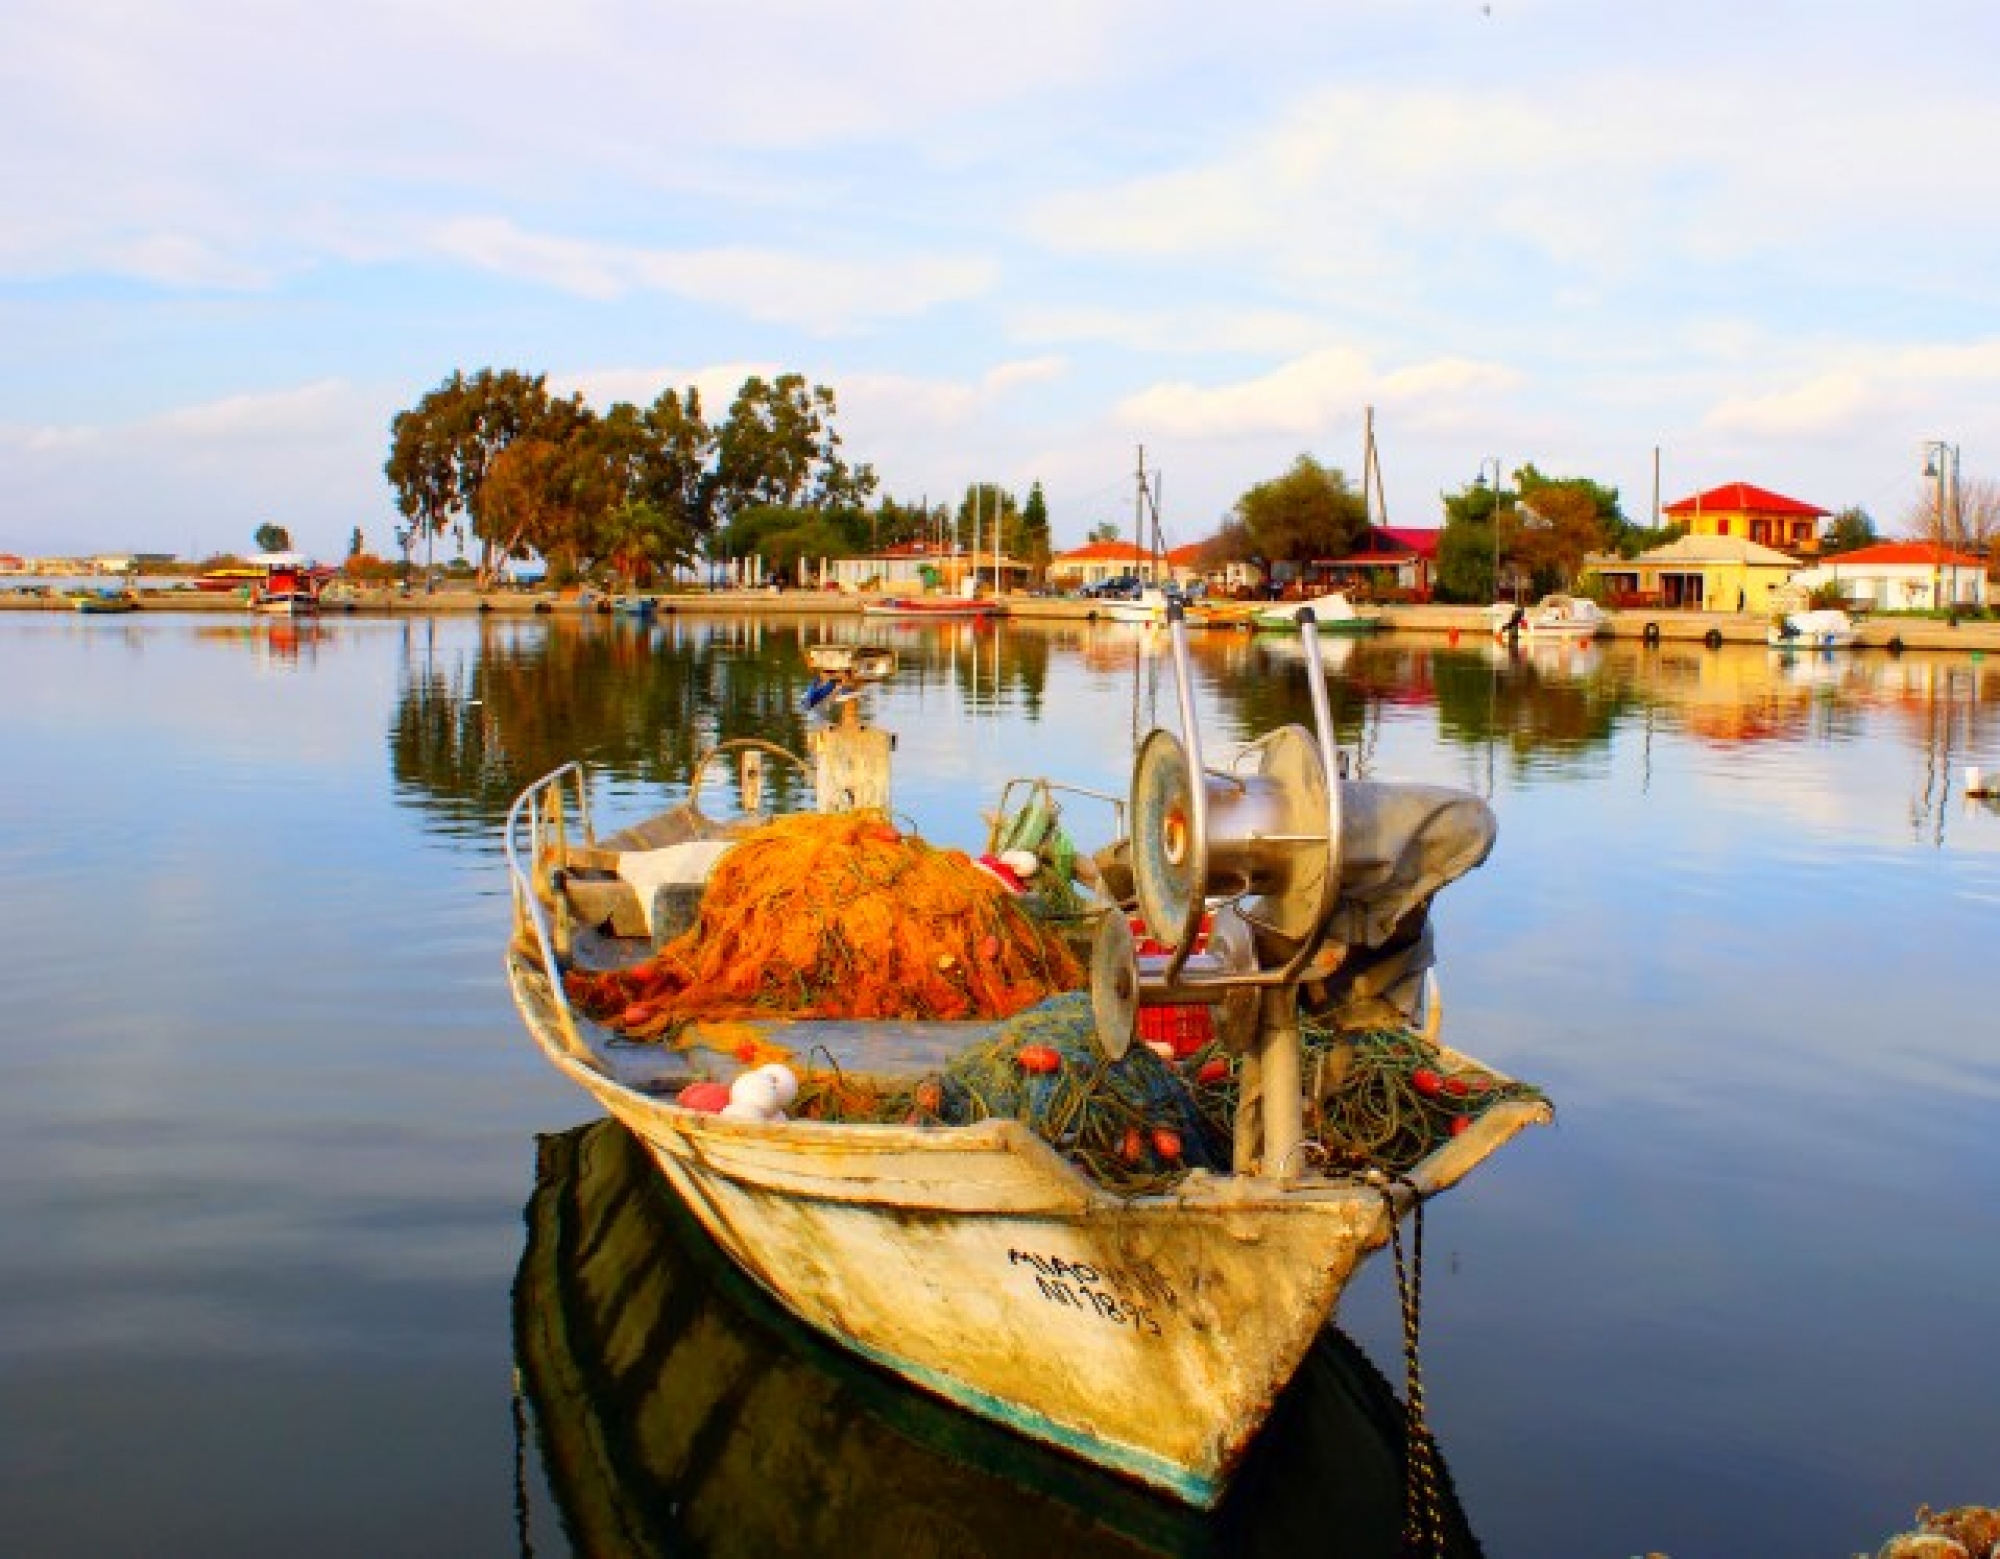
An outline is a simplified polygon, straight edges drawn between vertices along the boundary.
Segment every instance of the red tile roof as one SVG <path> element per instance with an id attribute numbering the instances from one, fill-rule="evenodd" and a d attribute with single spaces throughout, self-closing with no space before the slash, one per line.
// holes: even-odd
<path id="1" fill-rule="evenodd" d="M 1744 482 L 1736 482 L 1714 488 L 1668 505 L 1663 509 L 1666 514 L 1677 517 L 1703 512 L 1768 514 L 1823 517 L 1831 512 Z"/>
<path id="2" fill-rule="evenodd" d="M 1931 541 L 1901 541 L 1881 543 L 1850 551 L 1827 555 L 1823 561 L 1829 567 L 1857 564 L 1872 565 L 1919 565 L 1926 567 L 1945 565 L 1980 568 L 1985 566 L 1985 559 L 1941 548 Z"/>
<path id="3" fill-rule="evenodd" d="M 1082 547 L 1062 553 L 1056 560 L 1063 563 L 1099 561 L 1137 562 L 1147 560 L 1150 554 L 1133 543 L 1115 540 L 1089 543 Z"/>
<path id="4" fill-rule="evenodd" d="M 1388 538 L 1420 556 L 1436 558 L 1441 532 L 1436 528 L 1420 528 L 1375 526 L 1375 533 Z"/>

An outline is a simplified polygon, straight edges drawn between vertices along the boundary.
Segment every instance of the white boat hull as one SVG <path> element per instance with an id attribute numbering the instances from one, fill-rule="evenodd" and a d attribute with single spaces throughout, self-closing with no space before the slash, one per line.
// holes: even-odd
<path id="1" fill-rule="evenodd" d="M 317 601 L 307 596 L 276 596 L 259 599 L 253 602 L 252 611 L 259 615 L 297 618 L 317 616 L 318 611 Z"/>
<path id="2" fill-rule="evenodd" d="M 739 1122 L 686 1110 L 618 1075 L 623 1049 L 642 1070 L 661 1065 L 655 1047 L 617 1047 L 579 1018 L 587 1059 L 572 1051 L 545 977 L 517 951 L 508 964 L 515 1000 L 548 1057 L 645 1142 L 666 1178 L 725 1253 L 794 1313 L 838 1342 L 958 1405 L 1199 1506 L 1211 1506 L 1363 1256 L 1388 1240 L 1390 1211 L 1381 1189 L 1350 1178 L 1303 1177 L 1286 1186 L 1265 1178 L 1192 1174 L 1173 1194 L 1127 1200 L 1103 1192 L 1017 1121 L 995 1120 L 958 1128 Z M 1454 1183 L 1523 1127 L 1549 1118 L 1541 1103 L 1499 1103 L 1411 1172 L 1410 1185 L 1430 1193 Z M 1399 1213 L 1414 1197 L 1406 1187 L 1396 1192 Z"/>
<path id="3" fill-rule="evenodd" d="M 1516 635 L 1527 640 L 1545 642 L 1583 642 L 1604 632 L 1608 620 L 1605 614 L 1589 600 L 1551 595 L 1529 609 L 1500 603 L 1488 609 L 1489 624 L 1494 638 L 1501 643 Z"/>
<path id="4" fill-rule="evenodd" d="M 1819 650 L 1851 647 L 1858 640 L 1858 627 L 1845 612 L 1830 609 L 1791 614 L 1767 628 L 1767 644 L 1774 648 Z"/>
<path id="5" fill-rule="evenodd" d="M 1162 592 L 1148 590 L 1137 600 L 1108 602 L 1098 609 L 1101 615 L 1112 621 L 1152 627 L 1167 626 L 1170 603 Z M 1203 607 L 1183 605 L 1183 622 L 1192 628 L 1208 626 L 1209 614 Z"/>

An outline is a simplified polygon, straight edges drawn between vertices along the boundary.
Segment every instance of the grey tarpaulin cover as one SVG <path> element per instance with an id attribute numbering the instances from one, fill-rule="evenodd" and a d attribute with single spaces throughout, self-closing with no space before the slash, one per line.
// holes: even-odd
<path id="1" fill-rule="evenodd" d="M 1343 1028 L 1368 1028 L 1414 1023 L 1421 1005 L 1423 976 L 1435 963 L 1434 937 L 1425 912 L 1436 892 L 1486 860 L 1497 835 L 1497 821 L 1484 800 L 1449 787 L 1395 782 L 1351 782 L 1342 786 L 1342 892 L 1330 928 L 1331 939 L 1349 945 L 1349 957 L 1329 981 L 1305 994 L 1307 1009 Z"/>
<path id="2" fill-rule="evenodd" d="M 1498 825 L 1488 804 L 1475 795 L 1449 787 L 1411 783 L 1356 781 L 1341 784 L 1341 894 L 1329 932 L 1333 939 L 1357 947 L 1380 948 L 1388 942 L 1411 911 L 1423 909 L 1441 888 L 1485 861 L 1495 841 Z"/>

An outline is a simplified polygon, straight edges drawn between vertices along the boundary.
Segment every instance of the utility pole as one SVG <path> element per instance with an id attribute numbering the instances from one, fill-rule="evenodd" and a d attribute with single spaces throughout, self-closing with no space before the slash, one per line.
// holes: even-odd
<path id="1" fill-rule="evenodd" d="M 1943 603 L 1942 588 L 1944 554 L 1951 532 L 1947 495 L 1956 500 L 1959 453 L 1957 446 L 1941 440 L 1930 440 L 1925 443 L 1926 461 L 1924 475 L 1934 480 L 1936 523 L 1932 603 L 1934 611 Z M 1956 626 L 1957 586 L 1957 568 L 1954 562 L 1952 596 L 1947 608 L 1949 623 Z"/>
<path id="2" fill-rule="evenodd" d="M 1493 502 L 1490 517 L 1493 539 L 1493 592 L 1497 601 L 1500 594 L 1501 566 L 1501 544 L 1500 521 L 1503 465 L 1499 457 L 1488 457 L 1481 462 L 1479 477 L 1475 485 L 1483 484 L 1486 466 L 1490 464 L 1493 469 Z"/>

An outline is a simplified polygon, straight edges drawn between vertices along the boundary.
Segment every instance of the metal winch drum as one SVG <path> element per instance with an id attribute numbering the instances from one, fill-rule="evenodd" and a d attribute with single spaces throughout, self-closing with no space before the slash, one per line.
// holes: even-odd
<path id="1" fill-rule="evenodd" d="M 1138 955 L 1130 925 L 1119 911 L 1102 917 L 1094 949 L 1091 990 L 1101 1044 L 1114 1059 L 1129 1048 L 1142 1004 L 1204 1003 L 1216 1007 L 1218 1032 L 1233 1049 L 1256 1049 L 1267 1069 L 1287 1043 L 1296 1052 L 1296 1025 L 1284 1015 L 1326 935 L 1340 892 L 1340 782 L 1331 716 L 1310 611 L 1300 613 L 1317 734 L 1289 724 L 1235 750 L 1224 768 L 1210 770 L 1202 762 L 1184 625 L 1175 609 L 1169 617 L 1180 699 L 1180 735 L 1156 728 L 1141 743 L 1132 778 L 1129 841 L 1133 888 L 1141 921 L 1164 955 Z M 1296 1104 L 1265 1130 L 1269 1161 L 1281 1162 L 1297 1136 Z M 1285 1064 L 1295 1080 L 1296 1055 Z"/>
<path id="2" fill-rule="evenodd" d="M 1187 750 L 1176 736 L 1162 728 L 1150 732 L 1139 749 L 1132 785 L 1132 870 L 1141 914 L 1153 939 L 1172 950 L 1190 946 L 1210 897 L 1237 901 L 1248 923 L 1268 939 L 1294 945 L 1316 933 L 1330 910 L 1329 778 L 1315 740 L 1299 726 L 1285 726 L 1242 749 L 1230 771 L 1203 770 L 1197 786 Z"/>

